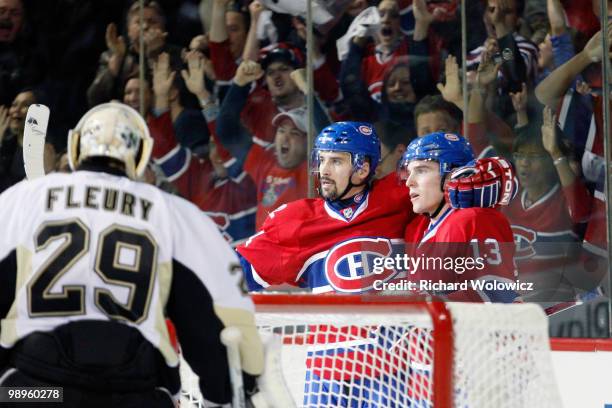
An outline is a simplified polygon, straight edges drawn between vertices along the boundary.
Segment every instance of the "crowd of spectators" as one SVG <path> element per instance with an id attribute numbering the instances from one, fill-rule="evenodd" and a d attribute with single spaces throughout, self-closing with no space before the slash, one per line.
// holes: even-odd
<path id="1" fill-rule="evenodd" d="M 467 0 L 468 42 L 467 72 L 461 72 L 461 27 L 458 0 L 339 0 L 325 3 L 334 10 L 319 16 L 314 28 L 313 61 L 315 104 L 313 115 L 315 133 L 332 121 L 353 120 L 373 122 L 382 139 L 382 155 L 377 178 L 391 174 L 410 140 L 435 131 L 465 133 L 478 157 L 503 156 L 514 162 L 521 186 L 518 196 L 506 211 L 515 235 L 519 273 L 544 271 L 561 285 L 593 284 L 607 271 L 603 137 L 600 61 L 609 54 L 602 50 L 598 0 L 586 7 L 570 0 Z M 255 232 L 268 214 L 283 203 L 308 196 L 308 176 L 306 50 L 305 15 L 282 13 L 282 3 L 264 0 L 221 0 L 145 1 L 142 22 L 138 2 L 123 0 L 46 1 L 0 0 L 0 190 L 24 178 L 21 143 L 27 106 L 36 102 L 49 105 L 52 111 L 45 159 L 47 170 L 66 171 L 65 148 L 67 131 L 89 107 L 117 99 L 143 112 L 156 142 L 147 181 L 186 197 L 213 217 L 230 243 L 237 244 Z M 468 106 L 464 106 L 462 81 L 468 81 Z M 140 74 L 140 61 L 144 62 L 144 78 Z M 602 30 L 612 40 L 611 29 Z M 141 32 L 145 49 L 141 54 Z"/>

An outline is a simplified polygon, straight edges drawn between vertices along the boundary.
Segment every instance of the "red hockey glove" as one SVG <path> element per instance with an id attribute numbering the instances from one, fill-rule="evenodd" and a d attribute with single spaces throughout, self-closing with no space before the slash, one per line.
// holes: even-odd
<path id="1" fill-rule="evenodd" d="M 502 158 L 496 157 L 481 159 L 471 162 L 464 166 L 453 171 L 447 184 L 445 194 L 447 202 L 454 208 L 486 207 L 494 207 L 509 204 L 518 191 L 518 181 L 515 175 L 514 170 L 510 162 Z"/>

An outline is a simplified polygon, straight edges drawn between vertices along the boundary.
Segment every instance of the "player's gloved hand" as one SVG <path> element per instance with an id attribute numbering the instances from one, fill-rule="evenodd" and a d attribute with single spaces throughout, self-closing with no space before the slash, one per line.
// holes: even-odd
<path id="1" fill-rule="evenodd" d="M 514 170 L 510 162 L 502 158 L 496 157 L 476 160 L 469 163 L 465 166 L 454 170 L 451 174 L 445 190 L 446 201 L 454 208 L 461 208 L 480 207 L 484 208 L 508 205 L 518 191 L 518 181 L 515 175 Z"/>

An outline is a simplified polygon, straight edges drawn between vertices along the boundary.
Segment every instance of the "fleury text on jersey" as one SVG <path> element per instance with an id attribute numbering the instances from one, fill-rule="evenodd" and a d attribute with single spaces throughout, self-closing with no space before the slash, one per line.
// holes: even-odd
<path id="1" fill-rule="evenodd" d="M 47 189 L 46 198 L 46 211 L 51 212 L 63 203 L 62 209 L 65 210 L 81 208 L 98 209 L 111 212 L 117 211 L 122 214 L 128 216 L 137 216 L 147 222 L 153 202 L 124 191 L 105 187 L 86 185 L 81 194 L 75 192 L 75 187 L 71 185 L 68 186 L 51 187 Z"/>

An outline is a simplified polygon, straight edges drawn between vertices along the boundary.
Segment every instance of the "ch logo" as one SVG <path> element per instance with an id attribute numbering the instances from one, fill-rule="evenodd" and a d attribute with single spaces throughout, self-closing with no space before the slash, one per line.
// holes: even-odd
<path id="1" fill-rule="evenodd" d="M 521 226 L 515 225 L 511 226 L 514 238 L 516 249 L 515 255 L 514 259 L 525 259 L 533 257 L 536 253 L 534 246 L 537 238 L 537 233 L 533 230 Z"/>
<path id="2" fill-rule="evenodd" d="M 361 292 L 372 289 L 375 281 L 379 280 L 386 281 L 394 277 L 398 273 L 393 269 L 386 269 L 381 273 L 377 274 L 373 273 L 373 263 L 375 258 L 392 256 L 392 245 L 389 239 L 383 238 L 377 238 L 359 237 L 339 243 L 330 250 L 324 261 L 325 276 L 330 284 L 336 291 L 352 293 Z"/>

